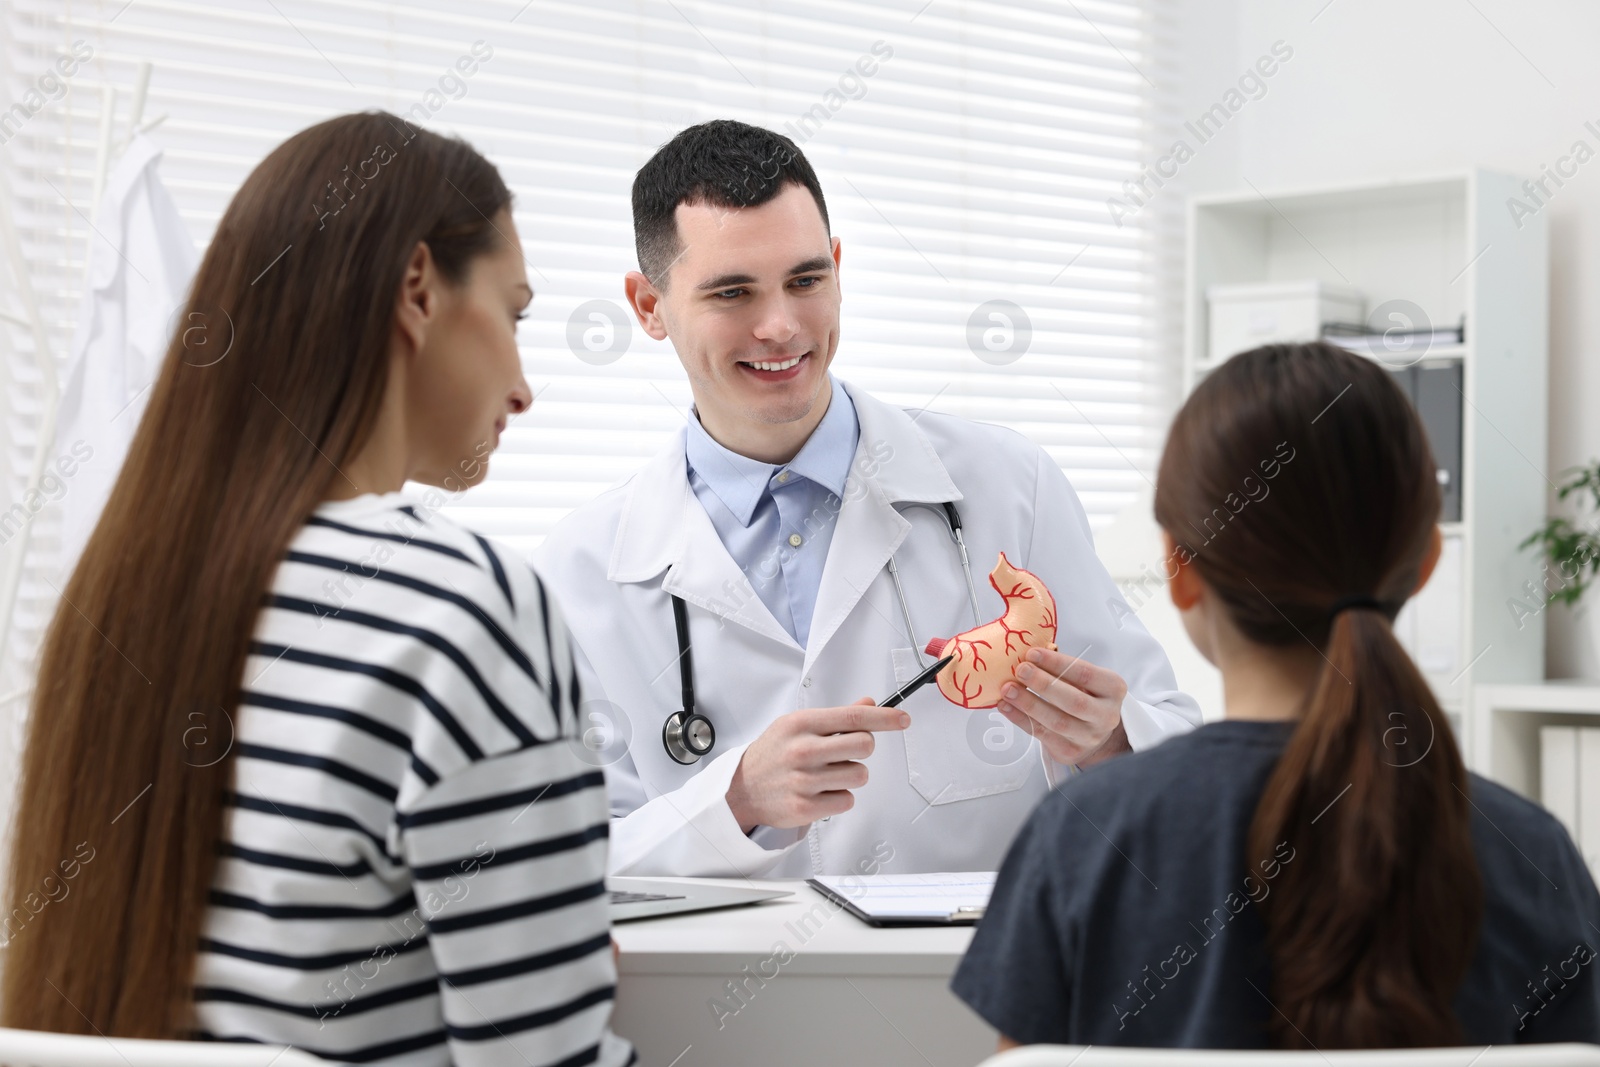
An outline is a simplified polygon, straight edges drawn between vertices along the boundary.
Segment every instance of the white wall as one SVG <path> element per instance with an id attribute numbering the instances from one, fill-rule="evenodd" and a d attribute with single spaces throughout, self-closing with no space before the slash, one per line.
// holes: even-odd
<path id="1" fill-rule="evenodd" d="M 1551 235 L 1550 429 L 1548 457 L 1530 457 L 1553 482 L 1561 470 L 1600 455 L 1600 181 L 1600 137 L 1584 128 L 1589 120 L 1600 130 L 1600 68 L 1592 54 L 1600 39 L 1600 5 L 1590 0 L 1331 0 L 1180 0 L 1178 33 L 1182 76 L 1178 105 L 1184 118 L 1193 118 L 1221 97 L 1246 66 L 1281 39 L 1294 53 L 1268 81 L 1265 95 L 1246 104 L 1182 171 L 1187 190 L 1170 187 L 1161 194 L 1295 186 L 1482 167 L 1533 178 L 1583 139 L 1597 154 L 1546 201 Z M 1550 609 L 1546 667 L 1551 677 L 1600 677 L 1589 615 L 1600 621 L 1600 595 L 1588 610 Z"/>

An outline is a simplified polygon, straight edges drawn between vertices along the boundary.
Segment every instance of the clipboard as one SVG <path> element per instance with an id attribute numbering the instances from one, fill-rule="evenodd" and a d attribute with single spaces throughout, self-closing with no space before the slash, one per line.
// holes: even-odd
<path id="1" fill-rule="evenodd" d="M 873 927 L 972 926 L 983 918 L 995 878 L 995 872 L 958 872 L 947 874 L 904 875 L 846 875 L 807 879 L 807 885 L 863 922 Z"/>

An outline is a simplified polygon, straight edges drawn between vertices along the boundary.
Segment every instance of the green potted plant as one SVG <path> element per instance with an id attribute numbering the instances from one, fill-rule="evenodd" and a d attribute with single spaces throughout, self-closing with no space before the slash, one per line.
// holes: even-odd
<path id="1" fill-rule="evenodd" d="M 1565 517 L 1551 517 L 1519 545 L 1523 550 L 1537 545 L 1544 562 L 1543 602 L 1532 605 L 1541 610 L 1545 604 L 1559 602 L 1569 605 L 1575 604 L 1600 573 L 1600 459 L 1585 466 L 1575 467 L 1563 472 L 1566 480 L 1558 487 L 1558 500 L 1565 500 L 1574 493 L 1587 493 L 1589 502 L 1586 510 L 1594 514 L 1589 521 L 1581 525 Z M 1531 580 L 1524 588 L 1531 594 L 1538 594 Z"/>

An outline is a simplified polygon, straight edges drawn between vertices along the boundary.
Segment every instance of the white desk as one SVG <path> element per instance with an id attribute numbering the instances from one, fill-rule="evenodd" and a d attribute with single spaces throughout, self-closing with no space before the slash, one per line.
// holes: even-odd
<path id="1" fill-rule="evenodd" d="M 717 1065 L 796 1067 L 862 1065 L 925 1067 L 973 1067 L 996 1049 L 996 1032 L 948 991 L 949 978 L 972 936 L 972 927 L 872 928 L 798 881 L 725 882 L 793 890 L 794 896 L 746 907 L 618 924 L 612 932 L 621 949 L 614 1029 L 634 1042 L 648 1067 L 707 1067 Z"/>

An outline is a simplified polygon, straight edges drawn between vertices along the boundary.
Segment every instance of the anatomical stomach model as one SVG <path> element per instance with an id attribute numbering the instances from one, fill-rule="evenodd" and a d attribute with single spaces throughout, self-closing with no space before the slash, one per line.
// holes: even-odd
<path id="1" fill-rule="evenodd" d="M 992 708 L 1000 703 L 1003 683 L 1011 679 L 1031 647 L 1056 651 L 1057 614 L 1055 600 L 1041 579 L 1031 572 L 1012 566 L 1002 552 L 994 569 L 990 573 L 990 583 L 1005 601 L 1006 611 L 1000 618 L 947 639 L 937 638 L 928 643 L 925 652 L 933 657 L 953 656 L 954 660 L 937 675 L 937 686 L 949 702 L 968 709 Z"/>

